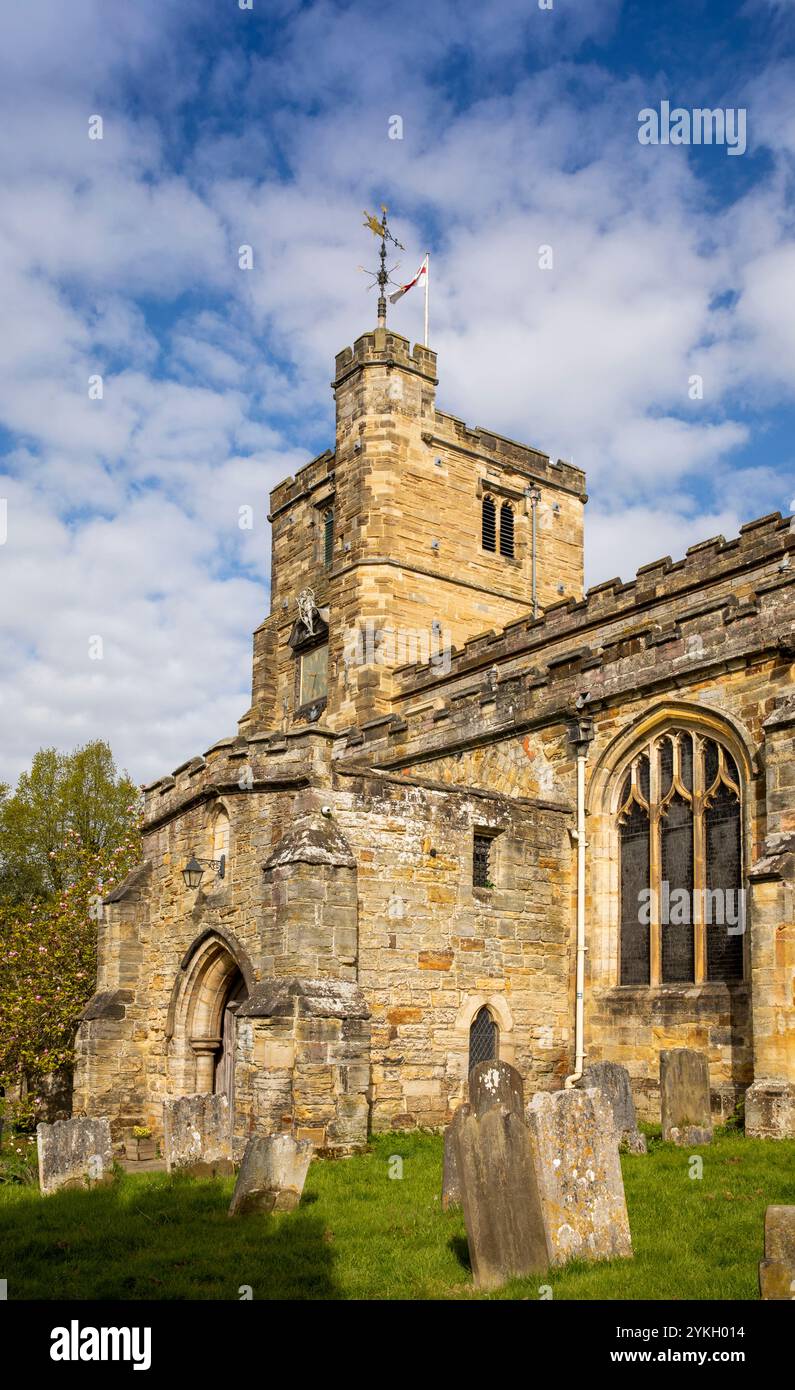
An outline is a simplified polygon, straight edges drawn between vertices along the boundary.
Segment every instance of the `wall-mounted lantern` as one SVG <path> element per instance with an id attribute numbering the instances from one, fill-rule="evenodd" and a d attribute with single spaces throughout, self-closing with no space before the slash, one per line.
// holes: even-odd
<path id="1" fill-rule="evenodd" d="M 223 879 L 225 875 L 225 864 L 226 856 L 222 854 L 219 860 L 197 859 L 192 850 L 190 859 L 183 869 L 182 874 L 186 887 L 194 891 L 198 889 L 204 874 L 204 866 L 216 869 L 218 879 Z"/>

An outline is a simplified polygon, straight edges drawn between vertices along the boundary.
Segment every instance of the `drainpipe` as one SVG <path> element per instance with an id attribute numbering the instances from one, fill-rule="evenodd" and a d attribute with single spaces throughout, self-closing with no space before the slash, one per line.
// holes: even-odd
<path id="1" fill-rule="evenodd" d="M 537 580 L 537 508 L 541 498 L 541 491 L 537 486 L 526 488 L 525 495 L 531 505 L 531 524 L 532 528 L 531 551 L 531 595 L 533 618 L 538 617 Z"/>
<path id="2" fill-rule="evenodd" d="M 585 912 L 586 888 L 585 775 L 589 744 L 593 736 L 593 721 L 586 718 L 577 718 L 569 724 L 569 737 L 576 750 L 576 828 L 573 833 L 577 851 L 576 928 L 576 1000 L 575 1023 L 575 1070 L 564 1080 L 564 1089 L 573 1088 L 583 1075 L 585 1058 L 584 1033 L 584 1003 L 586 936 Z"/>

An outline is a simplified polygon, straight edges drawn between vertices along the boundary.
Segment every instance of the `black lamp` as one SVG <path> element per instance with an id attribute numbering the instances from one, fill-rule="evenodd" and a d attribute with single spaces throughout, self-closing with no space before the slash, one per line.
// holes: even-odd
<path id="1" fill-rule="evenodd" d="M 190 859 L 183 869 L 182 874 L 186 887 L 192 890 L 198 890 L 204 874 L 204 866 L 213 868 L 217 870 L 219 879 L 223 879 L 225 874 L 225 855 L 221 855 L 220 860 L 198 859 L 192 850 Z"/>

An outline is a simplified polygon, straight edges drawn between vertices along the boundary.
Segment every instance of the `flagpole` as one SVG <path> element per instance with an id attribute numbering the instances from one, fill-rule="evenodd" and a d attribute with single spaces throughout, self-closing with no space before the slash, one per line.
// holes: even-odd
<path id="1" fill-rule="evenodd" d="M 427 348 L 429 344 L 429 276 L 430 258 L 429 253 L 426 253 L 425 286 L 424 313 L 424 344 Z"/>

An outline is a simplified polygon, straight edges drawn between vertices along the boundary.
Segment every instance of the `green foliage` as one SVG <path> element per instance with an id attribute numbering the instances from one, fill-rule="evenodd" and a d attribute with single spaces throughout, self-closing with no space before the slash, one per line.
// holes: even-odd
<path id="1" fill-rule="evenodd" d="M 16 1184 L 24 1186 L 35 1186 L 37 1182 L 37 1152 L 34 1141 L 27 1136 L 15 1136 L 0 1149 L 0 1184 Z"/>
<path id="2" fill-rule="evenodd" d="M 58 894 L 83 868 L 79 856 L 72 857 L 68 852 L 70 845 L 99 854 L 107 854 L 120 844 L 135 824 L 139 791 L 125 774 L 118 774 L 109 745 L 98 740 L 65 755 L 53 749 L 41 749 L 35 755 L 30 771 L 21 775 L 14 793 L 0 786 L 0 901 L 19 903 Z"/>
<path id="3" fill-rule="evenodd" d="M 45 749 L 35 756 L 31 773 L 21 776 L 16 793 L 0 802 L 0 845 L 2 849 L 2 886 L 8 890 L 5 900 L 0 892 L 0 1088 L 16 1096 L 15 1109 L 18 1122 L 31 1121 L 37 1110 L 37 1091 L 49 1074 L 71 1066 L 77 1019 L 95 988 L 97 927 L 102 915 L 102 900 L 140 858 L 137 790 L 127 777 L 118 777 L 108 745 L 97 742 L 66 756 Z"/>
<path id="4" fill-rule="evenodd" d="M 712 1145 L 698 1149 L 705 1163 L 702 1180 L 690 1179 L 689 1151 L 655 1141 L 648 1156 L 624 1155 L 622 1162 L 635 1258 L 590 1264 L 579 1261 L 544 1275 L 514 1281 L 489 1296 L 473 1291 L 462 1212 L 440 1210 L 442 1139 L 421 1133 L 379 1135 L 368 1153 L 347 1159 L 312 1162 L 300 1208 L 291 1214 L 228 1219 L 233 1180 L 196 1180 L 160 1173 L 125 1175 L 112 1185 L 89 1192 L 64 1191 L 43 1199 L 35 1189 L 0 1187 L 0 1245 L 9 1274 L 8 1299 L 77 1299 L 238 1299 L 241 1284 L 251 1285 L 254 1299 L 539 1299 L 539 1287 L 551 1284 L 554 1299 L 755 1300 L 759 1298 L 757 1267 L 762 1256 L 765 1206 L 795 1202 L 795 1141 L 751 1140 L 719 1132 Z M 403 1158 L 403 1177 L 390 1180 L 393 1154 Z"/>

